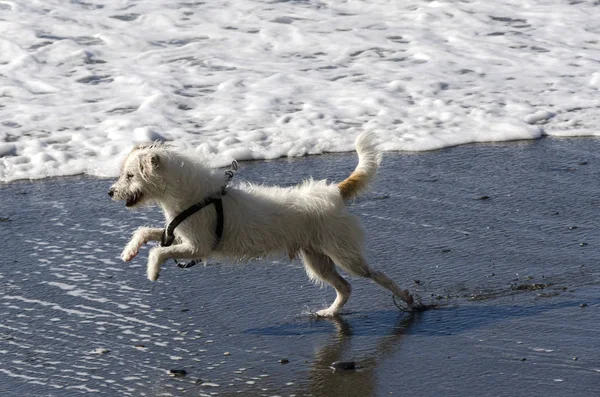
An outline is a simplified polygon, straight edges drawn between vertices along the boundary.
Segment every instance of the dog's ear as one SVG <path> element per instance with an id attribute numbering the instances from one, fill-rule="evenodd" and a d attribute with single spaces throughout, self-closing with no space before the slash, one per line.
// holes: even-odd
<path id="1" fill-rule="evenodd" d="M 153 152 L 149 152 L 140 158 L 139 163 L 139 169 L 141 174 L 147 176 L 151 174 L 152 172 L 160 167 L 160 157 L 157 153 Z"/>

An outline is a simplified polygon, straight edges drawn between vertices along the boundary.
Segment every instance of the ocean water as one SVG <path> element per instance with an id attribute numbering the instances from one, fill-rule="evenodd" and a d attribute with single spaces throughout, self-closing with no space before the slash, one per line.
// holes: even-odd
<path id="1" fill-rule="evenodd" d="M 384 150 L 424 151 L 473 142 L 492 142 L 553 136 L 597 136 L 600 116 L 600 7 L 597 1 L 502 0 L 496 1 L 270 1 L 248 0 L 208 1 L 50 0 L 0 1 L 0 181 L 78 174 L 115 176 L 120 160 L 136 141 L 165 140 L 216 167 L 234 160 L 263 159 L 353 150 L 354 136 L 365 130 L 377 130 Z"/>
<path id="2" fill-rule="evenodd" d="M 367 260 L 406 289 L 440 308 L 411 316 L 397 310 L 389 293 L 368 280 L 349 276 L 354 292 L 339 319 L 312 319 L 307 313 L 327 307 L 336 297 L 332 287 L 319 288 L 309 280 L 300 262 L 276 257 L 242 264 L 214 263 L 183 270 L 167 262 L 157 283 L 145 279 L 149 243 L 131 263 L 123 263 L 118 256 L 135 227 L 163 225 L 162 213 L 153 207 L 133 212 L 111 201 L 106 193 L 112 180 L 84 177 L 5 183 L 0 193 L 0 397 L 148 396 L 153 397 L 369 397 L 496 396 L 597 397 L 600 375 L 600 275 L 597 252 L 600 245 L 600 206 L 597 183 L 600 170 L 600 139 L 554 139 L 550 138 L 520 143 L 461 146 L 437 152 L 387 154 L 373 187 L 348 208 L 361 219 L 367 232 Z M 330 180 L 346 174 L 356 165 L 355 153 L 245 163 L 236 179 L 290 185 L 309 175 Z M 336 361 L 354 361 L 359 368 L 355 371 L 333 371 L 329 366 Z M 172 370 L 186 372 L 185 376 L 171 377 Z"/>

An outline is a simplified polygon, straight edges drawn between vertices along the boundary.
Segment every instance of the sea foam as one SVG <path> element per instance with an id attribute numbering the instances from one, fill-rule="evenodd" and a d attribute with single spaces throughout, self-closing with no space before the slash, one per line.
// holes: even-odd
<path id="1" fill-rule="evenodd" d="M 116 176 L 120 161 L 136 141 L 165 140 L 217 167 L 233 160 L 265 159 L 352 150 L 355 136 L 365 130 L 376 130 L 384 150 L 422 151 L 475 142 L 491 142 L 537 138 L 543 135 L 568 136 L 597 135 L 600 116 L 600 57 L 598 8 L 591 2 L 556 2 L 540 0 L 480 2 L 364 1 L 283 2 L 235 0 L 209 2 L 49 0 L 42 3 L 0 1 L 0 181 L 86 173 L 97 176 Z"/>

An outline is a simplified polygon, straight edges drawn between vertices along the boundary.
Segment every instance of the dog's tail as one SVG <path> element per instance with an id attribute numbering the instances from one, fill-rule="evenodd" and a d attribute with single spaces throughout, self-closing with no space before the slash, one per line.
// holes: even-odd
<path id="1" fill-rule="evenodd" d="M 380 151 L 376 148 L 375 135 L 371 132 L 365 132 L 357 137 L 355 144 L 359 159 L 358 165 L 348 178 L 338 184 L 339 191 L 343 199 L 347 200 L 354 197 L 367 188 L 375 175 L 382 158 Z"/>

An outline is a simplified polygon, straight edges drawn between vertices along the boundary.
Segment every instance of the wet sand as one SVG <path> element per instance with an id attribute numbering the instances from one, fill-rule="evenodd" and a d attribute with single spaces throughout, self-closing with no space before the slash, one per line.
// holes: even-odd
<path id="1" fill-rule="evenodd" d="M 158 209 L 131 212 L 109 199 L 106 193 L 112 181 L 82 177 L 0 185 L 0 317 L 0 395 L 5 396 L 293 396 L 511 396 L 516 395 L 597 396 L 600 385 L 600 272 L 598 264 L 600 209 L 600 139 L 543 139 L 535 141 L 490 145 L 471 145 L 425 153 L 387 153 L 374 188 L 351 205 L 351 210 L 362 218 L 368 233 L 368 260 L 437 309 L 411 315 L 398 311 L 388 293 L 366 280 L 352 278 L 353 294 L 340 319 L 314 319 L 308 313 L 327 306 L 335 296 L 331 288 L 320 289 L 309 282 L 299 262 L 279 257 L 240 265 L 211 263 L 185 270 L 168 263 L 156 284 L 145 279 L 147 248 L 129 265 L 117 258 L 132 231 L 140 225 L 162 225 Z M 307 177 L 341 180 L 356 166 L 355 154 L 334 154 L 296 159 L 242 163 L 237 179 L 292 185 Z M 357 371 L 334 371 L 328 366 L 339 360 L 356 362 Z M 172 377 L 168 370 L 185 370 L 186 376 Z"/>

